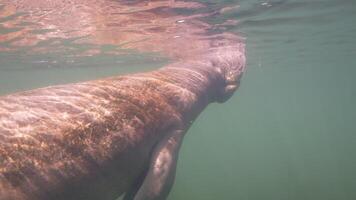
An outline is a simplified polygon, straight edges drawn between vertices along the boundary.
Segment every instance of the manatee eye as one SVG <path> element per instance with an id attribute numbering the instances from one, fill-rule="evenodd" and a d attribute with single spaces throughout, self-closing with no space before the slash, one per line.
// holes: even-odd
<path id="1" fill-rule="evenodd" d="M 213 67 L 215 71 L 219 73 L 219 74 L 224 76 L 225 78 L 225 69 L 221 67 L 221 63 L 220 63 L 216 60 L 211 60 L 210 62 L 212 67 Z"/>

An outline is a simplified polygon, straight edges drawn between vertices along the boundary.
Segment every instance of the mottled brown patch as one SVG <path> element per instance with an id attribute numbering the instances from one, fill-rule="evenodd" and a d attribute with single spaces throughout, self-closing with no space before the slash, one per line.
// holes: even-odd
<path id="1" fill-rule="evenodd" d="M 121 153 L 141 145 L 145 139 L 152 147 L 161 132 L 175 121 L 180 119 L 180 114 L 175 106 L 170 103 L 169 96 L 158 89 L 167 82 L 155 80 L 138 80 L 128 77 L 116 79 L 112 78 L 97 81 L 61 86 L 49 87 L 28 92 L 11 95 L 0 98 L 0 103 L 4 100 L 8 106 L 2 109 L 12 108 L 19 112 L 25 111 L 29 112 L 36 111 L 32 121 L 23 121 L 11 111 L 3 112 L 1 121 L 9 120 L 15 129 L 6 129 L 0 125 L 0 136 L 5 139 L 0 143 L 0 150 L 2 161 L 0 166 L 1 172 L 12 186 L 24 191 L 29 189 L 34 193 L 39 192 L 40 187 L 32 187 L 35 185 L 43 187 L 43 192 L 48 190 L 77 177 L 86 176 L 101 168 L 110 160 L 120 157 Z M 12 132 L 11 136 L 7 134 L 5 130 Z M 166 87 L 168 93 L 172 86 Z M 26 132 L 28 126 L 32 129 Z M 9 100 L 16 97 L 16 101 Z M 63 122 L 64 112 L 66 116 Z"/>

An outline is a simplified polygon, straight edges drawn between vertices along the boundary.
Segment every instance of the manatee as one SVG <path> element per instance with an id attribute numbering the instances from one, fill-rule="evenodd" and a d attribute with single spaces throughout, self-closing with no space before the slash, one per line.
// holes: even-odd
<path id="1" fill-rule="evenodd" d="M 244 40 L 231 33 L 210 34 L 210 25 L 193 18 L 165 12 L 169 8 L 199 5 L 185 1 L 142 1 L 127 2 L 130 6 L 120 4 L 121 8 L 129 8 L 137 2 L 136 11 L 144 7 L 145 12 L 137 13 L 130 8 L 128 14 L 108 15 L 95 8 L 109 3 L 116 5 L 106 7 L 111 9 L 125 1 L 100 1 L 84 1 L 77 0 L 72 2 L 77 14 L 88 19 L 101 19 L 110 20 L 113 15 L 115 20 L 129 20 L 127 28 L 135 27 L 135 23 L 151 25 L 143 31 L 121 33 L 124 39 L 109 38 L 96 27 L 102 24 L 89 23 L 90 27 L 84 33 L 90 32 L 91 40 L 105 45 L 109 39 L 114 46 L 131 37 L 135 41 L 151 35 L 151 39 L 129 44 L 126 47 L 146 52 L 160 52 L 173 59 L 172 63 L 153 71 L 142 73 L 115 76 L 102 79 L 47 87 L 0 96 L 0 200 L 113 200 L 124 194 L 124 200 L 162 200 L 166 199 L 173 184 L 179 151 L 185 134 L 193 122 L 209 103 L 224 102 L 230 98 L 238 87 L 246 65 Z M 18 41 L 18 44 L 28 45 L 36 43 L 41 39 L 51 37 L 61 37 L 65 32 L 64 38 L 79 37 L 80 32 L 67 31 L 72 27 L 69 14 L 64 19 L 48 12 L 45 19 L 38 15 L 27 15 L 20 17 L 38 22 L 35 26 L 57 27 L 56 31 L 40 37 L 32 36 L 25 31 L 8 35 L 10 39 L 18 34 L 23 34 L 25 39 Z M 45 1 L 5 1 L 10 3 L 19 2 L 15 9 L 30 9 L 34 4 Z M 59 4 L 52 7 L 61 8 L 61 1 L 53 1 Z M 48 7 L 53 5 L 44 3 L 38 6 Z M 11 5 L 7 12 L 12 13 Z"/>
<path id="2" fill-rule="evenodd" d="M 193 59 L 174 63 L 154 71 L 128 75 L 111 77 L 92 81 L 48 87 L 6 95 L 0 98 L 0 199 L 29 200 L 90 199 L 114 199 L 126 192 L 126 199 L 142 200 L 165 199 L 173 183 L 178 154 L 184 135 L 199 114 L 209 103 L 226 101 L 238 87 L 245 67 L 244 43 L 234 43 L 210 48 L 206 53 Z"/>

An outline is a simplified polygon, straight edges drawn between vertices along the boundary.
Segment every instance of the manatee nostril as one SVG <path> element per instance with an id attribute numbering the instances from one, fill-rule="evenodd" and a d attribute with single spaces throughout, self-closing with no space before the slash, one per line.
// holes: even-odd
<path id="1" fill-rule="evenodd" d="M 217 42 L 216 45 L 217 47 L 222 46 L 225 44 L 222 42 Z"/>
<path id="2" fill-rule="evenodd" d="M 220 39 L 214 40 L 211 42 L 211 47 L 219 47 L 226 46 L 228 43 L 229 42 L 223 39 L 219 38 Z"/>

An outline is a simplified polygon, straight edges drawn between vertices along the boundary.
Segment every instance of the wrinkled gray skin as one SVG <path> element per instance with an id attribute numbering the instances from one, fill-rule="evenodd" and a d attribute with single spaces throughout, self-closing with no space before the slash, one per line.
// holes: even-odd
<path id="1" fill-rule="evenodd" d="M 81 199 L 92 200 L 112 200 L 126 192 L 125 200 L 165 200 L 173 183 L 178 153 L 183 138 L 191 123 L 210 102 L 225 102 L 237 88 L 245 66 L 244 45 L 239 40 L 213 46 L 202 54 L 185 61 L 175 63 L 151 72 L 121 76 L 86 82 L 48 87 L 0 97 L 0 200 L 77 200 Z"/>

